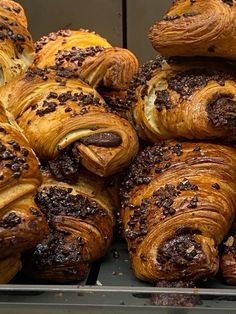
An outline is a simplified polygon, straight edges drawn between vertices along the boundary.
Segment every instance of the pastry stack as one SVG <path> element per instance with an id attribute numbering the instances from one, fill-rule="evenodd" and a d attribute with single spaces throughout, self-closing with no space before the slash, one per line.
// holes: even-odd
<path id="1" fill-rule="evenodd" d="M 236 151 L 234 145 L 236 133 L 236 74 L 235 70 L 236 50 L 236 35 L 235 31 L 236 1 L 204 0 L 179 0 L 174 2 L 165 16 L 150 29 L 149 37 L 153 46 L 159 54 L 155 59 L 142 66 L 134 77 L 127 92 L 127 103 L 131 106 L 134 124 L 139 135 L 145 142 L 154 143 L 142 151 L 130 167 L 122 186 L 122 202 L 121 219 L 123 223 L 123 235 L 127 241 L 133 270 L 136 276 L 142 280 L 148 281 L 160 287 L 190 287 L 199 280 L 208 278 L 217 274 L 220 268 L 226 281 L 236 285 L 236 238 L 235 227 L 231 230 L 235 218 L 236 204 Z"/>
<path id="2" fill-rule="evenodd" d="M 138 69 L 138 60 L 129 50 L 111 46 L 103 37 L 87 30 L 62 30 L 44 37 L 34 44 L 27 30 L 27 21 L 23 8 L 14 1 L 0 1 L 1 16 L 0 43 L 0 58 L 7 60 L 6 64 L 1 61 L 2 73 L 0 97 L 6 111 L 1 106 L 0 141 L 0 190 L 2 194 L 0 217 L 0 283 L 7 283 L 20 269 L 23 255 L 25 273 L 38 281 L 57 282 L 70 282 L 84 279 L 92 262 L 102 257 L 107 251 L 112 241 L 115 219 L 118 203 L 114 193 L 118 191 L 116 186 L 109 187 L 110 176 L 119 172 L 129 165 L 137 154 L 139 145 L 137 133 L 125 117 L 127 109 L 124 100 L 131 79 Z"/>
<path id="3" fill-rule="evenodd" d="M 228 283 L 236 283 L 236 228 L 234 224 L 236 204 L 236 151 L 234 144 L 236 137 L 236 74 L 235 70 L 236 50 L 235 18 L 236 12 L 236 1 L 202 0 L 191 1 L 183 0 L 175 1 L 166 15 L 150 29 L 150 40 L 159 54 L 156 58 L 139 68 L 137 58 L 128 50 L 111 46 L 105 38 L 87 30 L 61 30 L 43 37 L 34 45 L 27 29 L 27 21 L 23 8 L 13 1 L 0 1 L 0 60 L 1 64 L 0 113 L 0 230 L 0 283 L 9 282 L 20 269 L 23 255 L 23 267 L 32 278 L 38 281 L 57 282 L 71 282 L 85 279 L 91 263 L 105 255 L 112 242 L 116 214 L 120 206 L 118 198 L 119 188 L 122 204 L 120 214 L 123 236 L 127 241 L 133 271 L 138 278 L 162 287 L 191 287 L 199 280 L 216 275 L 221 265 L 223 275 Z M 121 186 L 108 184 L 122 172 L 124 177 Z M 138 135 L 142 143 L 140 151 Z"/>

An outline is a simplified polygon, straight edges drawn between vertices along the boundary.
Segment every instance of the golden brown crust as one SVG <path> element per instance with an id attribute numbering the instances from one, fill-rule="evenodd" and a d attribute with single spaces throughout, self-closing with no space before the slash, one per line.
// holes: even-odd
<path id="1" fill-rule="evenodd" d="M 0 85 L 3 85 L 21 74 L 23 74 L 32 63 L 34 59 L 34 47 L 32 39 L 27 29 L 27 20 L 23 8 L 17 3 L 13 1 L 5 0 L 0 2 L 0 62 L 1 66 L 0 81 Z"/>
<path id="2" fill-rule="evenodd" d="M 38 205 L 45 214 L 50 228 L 50 233 L 31 253 L 27 258 L 26 265 L 26 270 L 34 278 L 41 281 L 46 281 L 66 282 L 82 280 L 86 277 L 90 263 L 102 257 L 107 251 L 112 241 L 113 229 L 115 222 L 114 216 L 115 210 L 114 203 L 105 188 L 104 184 L 104 180 L 85 171 L 82 171 L 76 183 L 72 185 L 61 183 L 53 179 L 49 175 L 44 175 L 44 181 L 36 197 L 36 201 Z"/>
<path id="3" fill-rule="evenodd" d="M 216 56 L 236 60 L 235 24 L 236 10 L 236 0 L 227 1 L 221 0 L 212 0 L 208 1 L 202 0 L 193 1 L 185 0 L 179 0 L 174 2 L 162 20 L 155 23 L 151 28 L 149 34 L 149 38 L 154 48 L 160 53 L 165 56 Z"/>
<path id="4" fill-rule="evenodd" d="M 219 261 L 217 248 L 229 231 L 235 215 L 236 196 L 235 191 L 236 166 L 235 149 L 227 146 L 203 143 L 167 142 L 148 148 L 142 152 L 131 167 L 124 182 L 122 191 L 123 199 L 122 219 L 123 223 L 123 231 L 127 240 L 133 269 L 137 277 L 154 283 L 160 280 L 174 281 L 179 280 L 193 280 L 217 274 Z"/>
<path id="5" fill-rule="evenodd" d="M 223 277 L 226 281 L 229 284 L 236 285 L 236 225 L 235 222 L 232 228 L 228 237 L 224 243 L 223 248 L 223 253 L 221 257 L 221 270 Z"/>
<path id="6" fill-rule="evenodd" d="M 1 260 L 0 261 L 0 284 L 4 284 L 8 283 L 11 279 L 13 279 L 16 274 L 20 271 L 22 266 L 21 261 L 20 254 L 16 255 L 13 255 Z"/>
<path id="7" fill-rule="evenodd" d="M 169 59 L 165 59 L 159 56 L 154 60 L 149 62 L 142 67 L 134 78 L 128 91 L 127 102 L 132 107 L 134 120 L 139 134 L 142 138 L 155 142 L 161 139 L 181 138 L 198 139 L 228 138 L 227 140 L 235 139 L 236 106 L 236 78 L 233 65 L 227 63 L 223 61 L 214 61 L 202 58 L 184 60 L 180 58 Z"/>
<path id="8" fill-rule="evenodd" d="M 39 158 L 44 160 L 48 160 L 56 158 L 62 149 L 73 143 L 77 142 L 77 148 L 81 157 L 81 161 L 84 166 L 91 171 L 101 176 L 106 176 L 118 172 L 130 163 L 136 154 L 138 149 L 138 139 L 136 134 L 129 122 L 110 112 L 104 101 L 96 91 L 68 71 L 56 70 L 41 70 L 37 69 L 28 71 L 26 76 L 2 88 L 0 92 L 3 103 L 13 115 L 23 130 L 31 145 Z M 89 136 L 98 137 L 102 137 L 105 132 L 115 136 L 119 141 L 114 144 L 109 144 L 105 145 L 88 140 Z"/>
<path id="9" fill-rule="evenodd" d="M 103 38 L 97 34 L 82 29 L 77 31 L 67 30 L 63 30 L 56 33 L 52 33 L 47 36 L 42 37 L 36 44 L 37 55 L 34 64 L 36 67 L 43 68 L 56 65 L 64 68 L 68 68 L 74 70 L 94 88 L 102 88 L 120 90 L 125 90 L 128 86 L 133 75 L 137 72 L 138 66 L 138 62 L 135 56 L 129 50 L 121 48 L 113 47 Z"/>
<path id="10" fill-rule="evenodd" d="M 38 187 L 41 183 L 41 175 L 39 169 L 39 164 L 35 155 L 24 136 L 20 133 L 19 129 L 7 123 L 0 123 L 0 212 L 0 244 L 1 252 L 0 257 L 3 258 L 11 254 L 24 251 L 32 247 L 39 242 L 47 231 L 47 226 L 44 218 L 42 214 L 38 209 L 34 201 L 34 195 Z"/>

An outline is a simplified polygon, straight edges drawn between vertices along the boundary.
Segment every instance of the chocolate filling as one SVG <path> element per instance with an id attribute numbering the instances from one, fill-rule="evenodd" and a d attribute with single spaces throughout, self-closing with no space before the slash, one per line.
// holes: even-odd
<path id="1" fill-rule="evenodd" d="M 168 87 L 172 90 L 176 91 L 181 97 L 186 98 L 190 96 L 198 89 L 205 87 L 211 80 L 216 81 L 219 85 L 224 86 L 226 80 L 231 80 L 235 81 L 235 77 L 229 72 L 212 69 L 193 69 L 185 72 L 181 72 L 174 76 L 168 79 Z"/>
<path id="2" fill-rule="evenodd" d="M 194 239 L 192 235 L 184 234 L 182 235 L 177 235 L 171 239 L 165 242 L 163 246 L 158 250 L 157 261 L 162 264 L 169 263 L 173 263 L 176 268 L 180 268 L 181 269 L 185 267 L 192 261 L 197 258 L 198 258 L 198 255 L 202 253 L 201 249 L 201 245 L 197 243 Z"/>
<path id="3" fill-rule="evenodd" d="M 209 102 L 206 108 L 206 111 L 208 115 L 208 118 L 210 122 L 214 127 L 232 131 L 235 133 L 236 129 L 236 102 L 234 99 L 234 95 L 232 94 L 215 94 Z"/>
<path id="4" fill-rule="evenodd" d="M 92 145 L 100 147 L 108 147 L 106 148 L 113 147 L 117 147 L 122 143 L 122 139 L 121 138 L 118 134 L 110 132 L 104 132 L 100 133 L 97 133 L 80 139 L 80 142 L 85 145 Z"/>
<path id="5" fill-rule="evenodd" d="M 102 210 L 102 209 L 98 207 L 97 203 L 82 195 L 78 194 L 72 194 L 72 188 L 65 189 L 67 188 L 49 187 L 51 188 L 45 188 L 41 191 L 37 193 L 35 200 L 38 206 L 45 215 L 48 222 L 53 221 L 54 217 L 59 215 L 76 217 L 81 219 L 85 219 L 97 214 L 101 215 L 103 218 L 107 213 Z"/>

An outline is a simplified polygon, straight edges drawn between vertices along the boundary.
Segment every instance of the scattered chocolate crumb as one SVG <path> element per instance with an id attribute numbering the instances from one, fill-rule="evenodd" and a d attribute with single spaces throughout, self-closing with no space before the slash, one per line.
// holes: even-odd
<path id="1" fill-rule="evenodd" d="M 219 190 L 220 189 L 220 185 L 218 183 L 214 183 L 212 186 L 213 189 Z"/>
<path id="2" fill-rule="evenodd" d="M 170 110 L 173 106 L 173 104 L 170 98 L 169 92 L 166 90 L 158 90 L 155 92 L 156 98 L 154 104 L 159 113 L 160 112 L 165 108 L 166 110 Z"/>
<path id="3" fill-rule="evenodd" d="M 8 215 L 8 216 L 1 220 L 0 221 L 0 227 L 3 228 L 12 228 L 16 226 L 21 223 L 21 217 L 17 216 L 16 213 L 12 212 Z"/>

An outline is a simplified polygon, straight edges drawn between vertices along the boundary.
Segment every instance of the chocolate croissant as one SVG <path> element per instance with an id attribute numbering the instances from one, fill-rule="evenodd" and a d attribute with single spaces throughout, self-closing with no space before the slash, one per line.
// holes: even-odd
<path id="1" fill-rule="evenodd" d="M 236 112 L 236 82 L 235 67 L 231 64 L 223 61 L 199 58 L 193 59 L 184 59 L 179 58 L 165 59 L 159 56 L 156 59 L 149 62 L 142 67 L 134 78 L 127 93 L 127 104 L 132 107 L 134 121 L 139 134 L 144 139 L 155 142 L 161 139 L 183 138 L 192 139 L 203 139 L 226 138 L 229 140 L 235 139 Z"/>
<path id="2" fill-rule="evenodd" d="M 236 152 L 234 148 L 217 144 L 178 142 L 163 142 L 147 148 L 140 154 L 130 168 L 122 186 L 123 204 L 121 214 L 123 225 L 123 232 L 127 241 L 134 274 L 139 278 L 156 284 L 160 281 L 195 280 L 208 277 L 217 273 L 219 266 L 219 259 L 217 250 L 219 245 L 227 234 L 235 217 L 236 195 Z"/>
<path id="3" fill-rule="evenodd" d="M 227 283 L 234 285 L 236 285 L 236 223 L 234 223 L 229 235 L 223 245 L 223 251 L 221 259 L 221 271 L 223 276 Z"/>
<path id="4" fill-rule="evenodd" d="M 0 204 L 0 260 L 13 254 L 15 255 L 36 245 L 42 239 L 43 235 L 47 233 L 47 227 L 46 222 L 42 214 L 34 202 L 34 196 L 41 182 L 41 175 L 39 169 L 39 164 L 36 157 L 25 138 L 17 127 L 11 124 L 11 119 L 6 116 L 0 114 Z"/>
<path id="5" fill-rule="evenodd" d="M 2 0 L 0 3 L 0 62 L 1 66 L 0 73 L 0 85 L 3 85 L 26 71 L 27 69 L 33 62 L 35 54 L 34 51 L 34 45 L 30 34 L 27 29 L 27 20 L 23 8 L 17 3 L 13 1 L 7 0 Z"/>
<path id="6" fill-rule="evenodd" d="M 77 75 L 67 70 L 57 69 L 36 69 L 28 71 L 25 76 L 13 83 L 3 87 L 0 92 L 2 101 L 17 121 L 24 132 L 36 154 L 42 160 L 50 160 L 50 164 L 58 180 L 75 175 L 79 168 L 80 162 L 89 170 L 101 176 L 106 176 L 118 172 L 129 164 L 136 155 L 138 148 L 138 137 L 129 122 L 112 113 L 100 95 L 91 87 L 79 79 Z"/>
<path id="7" fill-rule="evenodd" d="M 65 282 L 76 281 L 84 279 L 87 274 L 90 263 L 100 258 L 105 254 L 111 243 L 113 232 L 115 207 L 113 202 L 106 190 L 102 179 L 86 172 L 82 171 L 77 181 L 72 185 L 56 181 L 48 175 L 44 174 L 44 181 L 36 196 L 36 203 L 45 215 L 48 223 L 50 232 L 37 247 L 27 254 L 26 259 L 25 269 L 28 275 L 37 280 L 44 281 Z"/>
<path id="8" fill-rule="evenodd" d="M 179 0 L 174 2 L 164 17 L 152 26 L 149 33 L 149 38 L 154 48 L 160 53 L 165 56 L 216 56 L 236 60 L 236 38 L 235 34 L 236 0 L 199 0 L 195 1 L 187 0 Z"/>
<path id="9" fill-rule="evenodd" d="M 42 37 L 35 45 L 37 54 L 34 64 L 36 67 L 43 68 L 57 65 L 56 66 L 76 71 L 76 72 L 94 88 L 114 90 L 126 90 L 130 82 L 132 77 L 138 71 L 138 62 L 133 53 L 126 49 L 113 47 L 103 38 L 97 34 L 83 29 L 77 31 L 67 30 L 63 30 L 56 33 L 52 33 L 47 36 Z"/>

